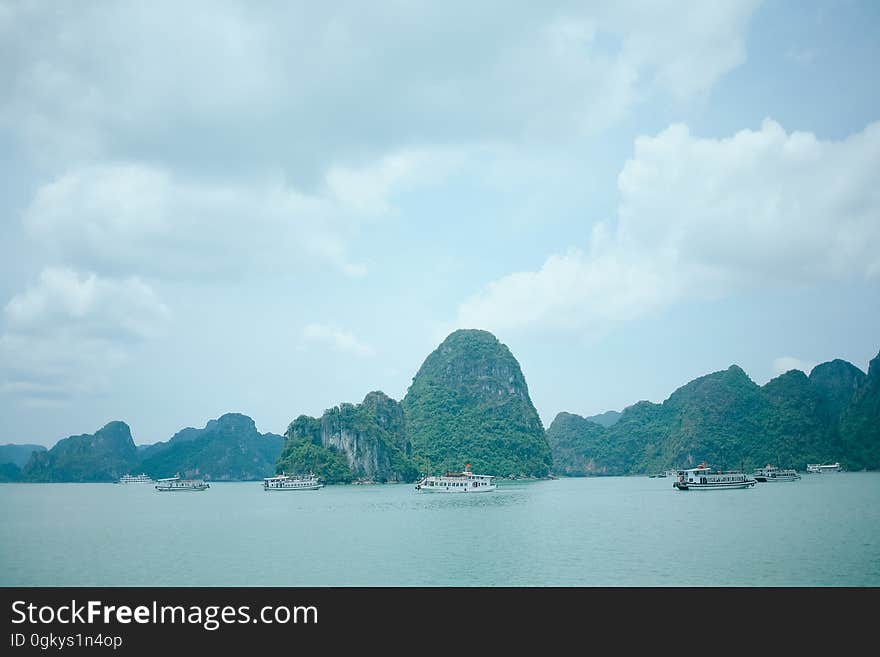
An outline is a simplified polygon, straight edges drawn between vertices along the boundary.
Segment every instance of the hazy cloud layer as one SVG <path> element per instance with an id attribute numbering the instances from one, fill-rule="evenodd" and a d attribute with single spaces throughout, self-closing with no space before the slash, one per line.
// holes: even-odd
<path id="1" fill-rule="evenodd" d="M 169 2 L 58 5 L 38 2 L 6 6 L 0 25 L 0 79 L 7 91 L 0 116 L 42 168 L 57 171 L 101 160 L 173 161 L 184 167 L 225 175 L 232 171 L 282 170 L 297 180 L 316 181 L 334 163 L 378 157 L 403 145 L 457 141 L 559 137 L 594 133 L 612 124 L 655 91 L 678 100 L 701 93 L 745 59 L 744 31 L 757 3 L 739 0 L 683 3 L 673 1 L 538 4 L 533 2 L 435 3 L 427 2 L 385 3 L 336 2 L 326 6 L 313 3 Z"/>
<path id="2" fill-rule="evenodd" d="M 46 268 L 37 283 L 10 300 L 4 308 L 4 329 L 0 336 L 0 392 L 15 394 L 39 402 L 57 401 L 80 394 L 101 392 L 113 371 L 127 360 L 129 349 L 141 341 L 162 336 L 169 324 L 172 315 L 147 283 L 137 278 L 110 279 L 61 268 Z"/>
<path id="3" fill-rule="evenodd" d="M 360 340 L 351 332 L 332 324 L 311 323 L 304 327 L 302 334 L 303 343 L 324 345 L 338 352 L 347 353 L 360 357 L 370 357 L 376 354 L 374 349 L 368 344 Z"/>
<path id="4" fill-rule="evenodd" d="M 880 273 L 880 191 L 875 176 L 880 167 L 880 122 L 840 142 L 822 141 L 808 133 L 787 133 L 779 124 L 766 119 L 759 130 L 745 130 L 725 139 L 706 139 L 693 136 L 685 125 L 673 125 L 656 136 L 636 139 L 634 156 L 626 163 L 618 178 L 620 199 L 616 224 L 599 223 L 593 229 L 588 248 L 549 256 L 540 270 L 515 273 L 494 282 L 461 304 L 459 323 L 498 330 L 521 329 L 584 331 L 600 330 L 610 322 L 637 318 L 680 299 L 716 297 L 757 286 L 795 285 L 850 277 L 876 278 Z"/>
<path id="5" fill-rule="evenodd" d="M 0 18 L 0 80 L 7 91 L 0 102 L 0 124 L 41 177 L 24 215 L 26 233 L 46 259 L 43 265 L 79 268 L 110 277 L 141 276 L 206 280 L 315 264 L 358 277 L 367 267 L 349 252 L 362 223 L 393 211 L 393 194 L 409 186 L 430 183 L 466 166 L 488 144 L 501 145 L 494 168 L 524 156 L 504 144 L 563 139 L 598 132 L 624 118 L 635 105 L 658 93 L 677 100 L 703 93 L 745 58 L 744 33 L 756 2 L 683 3 L 665 2 L 539 5 L 535 3 L 334 3 L 331 8 L 308 3 L 123 3 L 68 6 L 42 2 L 4 5 Z"/>
<path id="6" fill-rule="evenodd" d="M 108 272 L 135 272 L 158 276 L 192 278 L 243 273 L 246 269 L 270 270 L 295 269 L 304 258 L 318 259 L 348 274 L 362 274 L 362 267 L 348 260 L 342 236 L 353 228 L 343 207 L 333 198 L 302 195 L 276 181 L 263 181 L 251 184 L 226 185 L 180 180 L 166 169 L 133 164 L 112 164 L 76 169 L 39 188 L 24 218 L 29 236 L 55 260 Z"/>

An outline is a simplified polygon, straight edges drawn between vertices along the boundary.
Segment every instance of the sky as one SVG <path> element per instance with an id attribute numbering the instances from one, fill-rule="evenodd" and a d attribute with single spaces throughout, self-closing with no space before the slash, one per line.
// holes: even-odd
<path id="1" fill-rule="evenodd" d="M 759 385 L 784 372 L 842 357 L 863 370 L 880 349 L 880 59 L 880 4 L 873 2 L 631 0 L 627 2 L 187 2 L 0 2 L 0 442 L 51 444 L 68 435 L 91 433 L 113 419 L 127 421 L 137 444 L 154 443 L 228 412 L 247 413 L 262 432 L 282 433 L 298 414 L 316 415 L 341 402 L 357 402 L 374 389 L 401 400 L 423 360 L 454 329 L 490 330 L 518 359 L 544 427 L 561 411 L 590 415 L 648 400 L 660 402 L 693 378 L 737 364 Z"/>

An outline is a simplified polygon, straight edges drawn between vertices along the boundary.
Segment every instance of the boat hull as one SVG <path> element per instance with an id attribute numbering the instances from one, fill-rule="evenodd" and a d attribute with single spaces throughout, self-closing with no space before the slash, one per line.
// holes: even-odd
<path id="1" fill-rule="evenodd" d="M 316 484 L 318 485 L 298 486 L 276 487 L 264 487 L 264 491 L 268 492 L 275 491 L 285 491 L 308 490 L 317 490 L 323 488 L 324 484 Z"/>
<path id="2" fill-rule="evenodd" d="M 487 485 L 475 488 L 463 487 L 458 488 L 454 487 L 447 488 L 440 486 L 435 486 L 431 487 L 427 486 L 416 486 L 417 491 L 428 493 L 455 493 L 459 494 L 466 493 L 482 493 L 495 491 L 497 487 L 496 485 Z"/>
<path id="3" fill-rule="evenodd" d="M 207 486 L 193 487 L 176 487 L 172 488 L 168 487 L 156 487 L 156 490 L 160 492 L 195 492 L 204 491 L 210 487 L 206 485 Z"/>
<path id="4" fill-rule="evenodd" d="M 750 488 L 756 484 L 756 480 L 741 482 L 731 482 L 704 484 L 696 483 L 676 482 L 672 485 L 677 489 L 683 491 L 698 490 L 702 491 L 709 490 L 725 490 Z"/>
<path id="5" fill-rule="evenodd" d="M 842 468 L 838 462 L 834 464 L 808 464 L 806 470 L 807 474 L 820 474 L 837 473 L 842 471 Z"/>

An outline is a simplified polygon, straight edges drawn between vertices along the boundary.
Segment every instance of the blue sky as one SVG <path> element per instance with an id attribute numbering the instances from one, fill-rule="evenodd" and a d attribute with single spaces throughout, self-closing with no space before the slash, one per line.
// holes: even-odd
<path id="1" fill-rule="evenodd" d="M 520 362 L 545 427 L 560 410 L 588 415 L 646 400 L 660 402 L 686 381 L 736 362 L 760 385 L 783 371 L 842 357 L 863 369 L 880 348 L 880 101 L 876 78 L 880 10 L 874 2 L 656 2 L 621 3 L 243 3 L 0 3 L 0 215 L 4 237 L 0 249 L 0 442 L 46 443 L 120 419 L 130 423 L 136 443 L 151 443 L 230 411 L 249 414 L 261 431 L 283 432 L 290 421 L 380 389 L 400 400 L 424 358 L 455 328 L 487 328 L 509 347 Z"/>

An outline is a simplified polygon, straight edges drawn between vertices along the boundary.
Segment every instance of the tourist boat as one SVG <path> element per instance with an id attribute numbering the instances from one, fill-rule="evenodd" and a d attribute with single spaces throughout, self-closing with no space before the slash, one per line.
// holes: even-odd
<path id="1" fill-rule="evenodd" d="M 769 464 L 763 468 L 756 469 L 754 475 L 755 480 L 759 482 L 770 482 L 795 481 L 801 478 L 797 471 L 792 469 L 780 469 L 775 466 Z"/>
<path id="2" fill-rule="evenodd" d="M 464 472 L 449 472 L 441 476 L 426 476 L 416 484 L 415 489 L 419 491 L 428 492 L 455 493 L 482 492 L 490 492 L 496 490 L 497 486 L 494 482 L 495 476 L 476 474 L 470 471 L 470 464 L 466 464 Z"/>
<path id="3" fill-rule="evenodd" d="M 301 476 L 290 476 L 285 474 L 281 474 L 272 477 L 264 478 L 263 483 L 264 491 L 301 490 L 314 490 L 322 488 L 324 484 L 319 482 L 318 476 L 312 474 Z"/>
<path id="4" fill-rule="evenodd" d="M 843 471 L 839 462 L 836 462 L 832 464 L 807 464 L 806 469 L 806 473 L 833 473 Z"/>
<path id="5" fill-rule="evenodd" d="M 122 484 L 142 483 L 151 484 L 155 483 L 153 479 L 144 473 L 137 475 L 128 474 L 121 476 L 117 483 Z"/>
<path id="6" fill-rule="evenodd" d="M 682 491 L 693 490 L 716 490 L 749 488 L 756 484 L 755 478 L 738 471 L 727 472 L 721 471 L 714 471 L 703 463 L 698 467 L 684 470 L 679 474 L 679 478 L 672 486 Z"/>
<path id="7" fill-rule="evenodd" d="M 202 480 L 188 479 L 181 479 L 179 475 L 174 477 L 158 479 L 155 488 L 156 490 L 165 492 L 202 491 L 207 489 L 211 486 Z"/>

